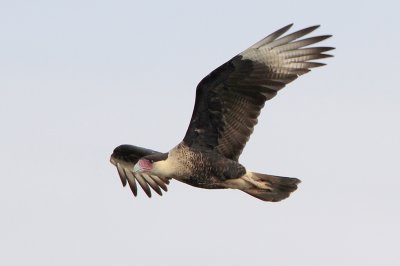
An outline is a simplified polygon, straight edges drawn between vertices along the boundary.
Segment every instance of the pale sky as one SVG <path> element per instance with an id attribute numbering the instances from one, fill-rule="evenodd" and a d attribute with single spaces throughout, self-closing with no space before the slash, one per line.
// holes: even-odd
<path id="1" fill-rule="evenodd" d="M 0 159 L 2 163 L 0 170 L 0 265 L 271 265 L 278 266 L 399 265 L 400 185 L 399 162 L 400 154 L 400 92 L 397 80 L 400 67 L 399 45 L 400 5 L 394 1 L 335 2 L 308 1 L 162 1 L 4 1 L 0 2 Z M 115 146 L 126 143 L 166 152 L 183 138 L 191 116 L 197 83 L 212 70 L 268 34 L 290 23 L 295 23 L 291 31 L 318 24 L 322 25 L 314 34 L 334 34 L 320 45 L 336 47 L 333 58 L 324 60 L 327 66 L 314 70 L 290 84 L 266 105 L 253 135 L 239 161 L 249 169 L 266 173 L 300 178 L 303 182 L 291 197 L 279 203 L 262 202 L 239 191 L 198 189 L 173 180 L 163 197 L 147 198 L 141 190 L 135 199 L 129 189 L 122 187 L 116 169 L 108 161 Z"/>

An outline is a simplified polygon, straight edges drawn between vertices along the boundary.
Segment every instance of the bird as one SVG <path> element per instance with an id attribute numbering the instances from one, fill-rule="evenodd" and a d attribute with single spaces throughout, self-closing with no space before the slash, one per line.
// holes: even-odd
<path id="1" fill-rule="evenodd" d="M 333 35 L 323 35 L 311 37 L 305 36 L 317 29 L 319 25 L 308 27 L 289 34 L 285 34 L 294 24 L 289 24 L 264 38 L 217 68 L 201 80 L 197 86 L 195 102 L 191 119 L 183 140 L 167 152 L 161 152 L 137 146 L 125 144 L 116 147 L 111 155 L 110 162 L 116 167 L 123 186 L 128 185 L 136 198 L 138 191 L 137 182 L 148 197 L 152 197 L 152 190 L 160 195 L 168 190 L 167 186 L 172 178 L 195 187 L 207 189 L 238 189 L 262 201 L 277 202 L 287 198 L 296 189 L 301 181 L 297 178 L 272 175 L 250 171 L 239 162 L 239 158 L 254 129 L 261 111 L 267 101 L 276 96 L 278 91 L 297 78 L 316 67 L 324 66 L 324 63 L 312 61 L 333 56 L 327 52 L 336 48 L 326 46 L 314 47 L 313 44 L 318 43 Z"/>

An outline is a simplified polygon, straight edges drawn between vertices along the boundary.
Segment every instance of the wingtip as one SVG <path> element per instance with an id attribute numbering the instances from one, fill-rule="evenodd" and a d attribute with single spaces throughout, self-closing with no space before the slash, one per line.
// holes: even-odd
<path id="1" fill-rule="evenodd" d="M 125 187 L 127 183 L 126 184 L 126 180 L 125 180 L 120 177 L 121 182 L 123 187 Z"/>
<path id="2" fill-rule="evenodd" d="M 323 59 L 330 58 L 334 57 L 334 55 L 330 54 L 320 54 L 319 59 Z"/>
<path id="3" fill-rule="evenodd" d="M 317 24 L 317 25 L 310 26 L 299 30 L 300 31 L 307 31 L 309 33 L 319 28 L 322 25 Z M 286 26 L 281 29 L 284 29 L 289 30 L 294 24 L 295 23 L 291 23 Z"/>
<path id="4" fill-rule="evenodd" d="M 334 47 L 319 47 L 320 50 L 321 48 L 321 52 L 326 52 L 337 49 Z"/>
<path id="5" fill-rule="evenodd" d="M 119 177 L 120 177 L 121 182 L 124 188 L 126 186 L 127 180 L 123 167 L 117 162 L 115 165 L 117 169 Z"/>
<path id="6" fill-rule="evenodd" d="M 159 195 L 162 196 L 162 192 L 159 186 L 155 180 L 148 174 L 145 173 L 142 175 L 145 180 L 150 187 Z"/>
<path id="7" fill-rule="evenodd" d="M 286 32 L 291 28 L 293 28 L 291 27 L 295 24 L 293 23 L 291 23 L 277 30 L 276 32 L 282 32 L 282 34 Z"/>
<path id="8" fill-rule="evenodd" d="M 294 24 L 295 23 L 291 23 L 287 25 L 283 28 L 286 28 L 286 26 L 289 30 Z"/>
<path id="9" fill-rule="evenodd" d="M 310 33 L 314 31 L 320 27 L 320 25 L 316 25 L 308 27 L 304 30 L 306 30 L 309 32 L 307 33 Z"/>
<path id="10" fill-rule="evenodd" d="M 326 63 L 316 62 L 308 62 L 308 67 L 311 68 L 321 67 L 326 65 Z"/>
<path id="11" fill-rule="evenodd" d="M 145 190 L 144 188 L 145 195 L 146 194 L 150 199 L 152 196 L 152 194 L 150 189 Z"/>
<path id="12" fill-rule="evenodd" d="M 130 188 L 135 198 L 137 195 L 137 187 L 136 183 L 135 178 L 131 172 L 129 171 L 125 171 L 125 172 L 127 176 L 127 180 Z"/>
<path id="13" fill-rule="evenodd" d="M 321 35 L 321 37 L 323 37 L 325 39 L 331 38 L 333 35 L 327 34 L 329 35 Z"/>

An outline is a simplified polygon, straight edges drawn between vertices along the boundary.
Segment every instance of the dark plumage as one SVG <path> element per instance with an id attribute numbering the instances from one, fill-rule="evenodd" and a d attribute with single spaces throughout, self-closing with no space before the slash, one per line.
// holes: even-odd
<path id="1" fill-rule="evenodd" d="M 318 67 L 325 64 L 309 61 L 329 57 L 325 52 L 334 49 L 330 47 L 305 47 L 324 40 L 331 35 L 325 35 L 297 40 L 315 30 L 318 26 L 310 27 L 279 38 L 293 25 L 289 25 L 266 37 L 213 71 L 202 80 L 197 87 L 195 104 L 191 120 L 183 141 L 167 153 L 163 153 L 129 145 L 122 145 L 116 148 L 111 157 L 111 161 L 117 168 L 124 187 L 128 181 L 135 197 L 137 193 L 136 180 L 150 198 L 151 194 L 150 187 L 161 196 L 161 189 L 167 191 L 167 185 L 172 178 L 197 187 L 212 189 L 219 188 L 230 188 L 239 189 L 253 196 L 266 201 L 279 201 L 289 196 L 296 188 L 300 180 L 293 178 L 275 176 L 247 171 L 238 161 L 240 155 L 256 125 L 258 116 L 266 101 L 272 99 L 280 89 L 301 75 L 309 72 L 311 68 Z"/>

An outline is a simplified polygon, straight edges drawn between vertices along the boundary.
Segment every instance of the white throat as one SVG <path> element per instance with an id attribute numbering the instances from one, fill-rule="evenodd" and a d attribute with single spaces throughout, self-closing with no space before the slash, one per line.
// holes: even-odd
<path id="1" fill-rule="evenodd" d="M 153 163 L 153 167 L 151 171 L 154 174 L 158 176 L 172 178 L 175 176 L 179 168 L 178 166 L 177 168 L 177 164 L 176 160 L 171 160 L 171 158 L 169 156 L 166 160 L 158 161 Z"/>

